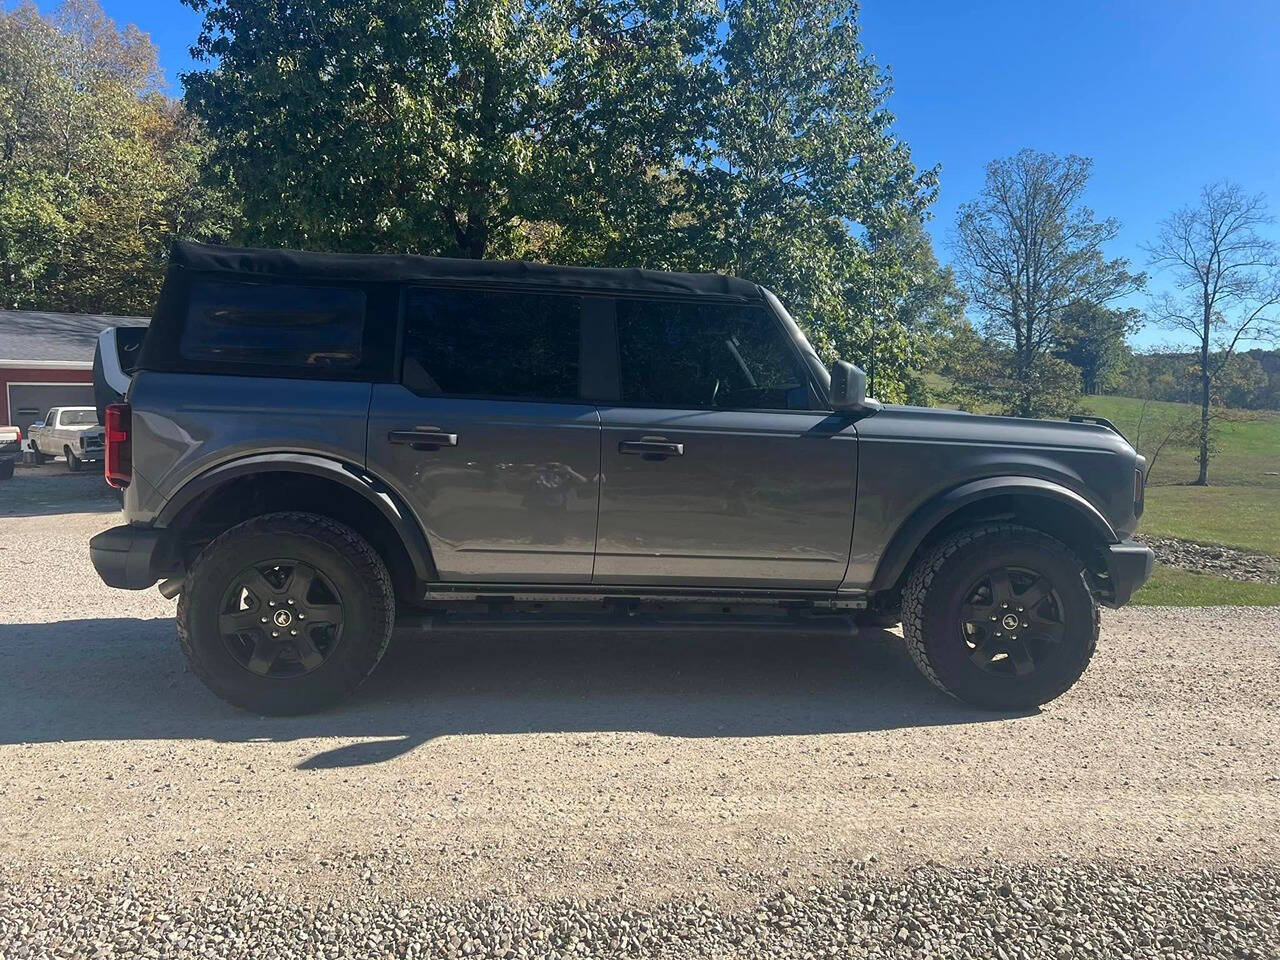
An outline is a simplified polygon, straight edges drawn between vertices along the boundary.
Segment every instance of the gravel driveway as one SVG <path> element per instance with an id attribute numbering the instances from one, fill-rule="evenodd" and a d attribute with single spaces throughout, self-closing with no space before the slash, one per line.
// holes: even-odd
<path id="1" fill-rule="evenodd" d="M 87 562 L 87 536 L 117 521 L 109 498 L 19 502 L 11 487 L 0 498 L 0 957 L 91 955 L 362 956 L 689 955 L 1280 956 L 1280 610 L 1234 608 L 1107 611 L 1098 656 L 1077 689 L 1043 710 L 1021 716 L 980 713 L 941 696 L 917 675 L 893 635 L 877 632 L 849 641 L 741 637 L 397 638 L 378 672 L 351 703 L 318 717 L 264 720 L 218 702 L 185 669 L 174 638 L 173 605 L 152 590 L 126 594 L 102 587 Z"/>

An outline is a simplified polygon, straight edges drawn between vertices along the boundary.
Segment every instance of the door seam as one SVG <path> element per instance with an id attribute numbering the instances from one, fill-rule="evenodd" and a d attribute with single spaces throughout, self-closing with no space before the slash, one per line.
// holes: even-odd
<path id="1" fill-rule="evenodd" d="M 591 570 L 588 583 L 595 584 L 594 579 L 597 559 L 599 555 L 599 528 L 604 489 L 603 428 L 603 419 L 600 407 L 595 404 L 595 411 L 597 416 L 598 438 L 598 460 L 596 481 L 597 493 L 597 507 L 593 541 Z"/>

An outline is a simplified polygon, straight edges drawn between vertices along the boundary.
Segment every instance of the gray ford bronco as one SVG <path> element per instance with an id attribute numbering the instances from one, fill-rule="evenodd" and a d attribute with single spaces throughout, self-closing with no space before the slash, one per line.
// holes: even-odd
<path id="1" fill-rule="evenodd" d="M 123 491 L 125 523 L 92 538 L 91 559 L 108 585 L 176 595 L 179 640 L 194 672 L 225 700 L 264 714 L 312 711 L 349 694 L 376 666 L 395 627 L 451 630 L 688 629 L 818 631 L 847 635 L 857 621 L 901 622 L 910 653 L 927 678 L 949 694 L 985 708 L 1025 708 L 1052 700 L 1078 680 L 1096 648 L 1099 604 L 1121 606 L 1152 572 L 1153 553 L 1130 539 L 1142 511 L 1145 462 L 1110 424 L 1012 419 L 880 404 L 866 397 L 863 371 L 841 361 L 829 373 L 779 300 L 758 285 L 729 277 L 396 256 L 330 255 L 178 244 L 123 402 L 105 405 L 107 479 Z"/>

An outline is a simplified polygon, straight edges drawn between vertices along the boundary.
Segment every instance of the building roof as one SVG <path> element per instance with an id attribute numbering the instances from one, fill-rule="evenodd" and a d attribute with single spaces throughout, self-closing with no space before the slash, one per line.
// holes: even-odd
<path id="1" fill-rule="evenodd" d="M 10 366 L 25 365 L 81 367 L 91 367 L 97 337 L 103 329 L 114 326 L 147 326 L 148 318 L 26 311 L 0 311 L 0 365 Z"/>
<path id="2" fill-rule="evenodd" d="M 171 251 L 171 264 L 193 270 L 239 274 L 254 277 L 336 279 L 372 282 L 454 281 L 502 284 L 524 287 L 619 293 L 643 293 L 681 296 L 698 295 L 759 301 L 764 299 L 759 286 L 743 279 L 717 274 L 677 273 L 634 268 L 601 268 L 550 265 L 514 261 L 476 260 L 389 254 L 348 254 L 236 248 L 177 241 Z"/>

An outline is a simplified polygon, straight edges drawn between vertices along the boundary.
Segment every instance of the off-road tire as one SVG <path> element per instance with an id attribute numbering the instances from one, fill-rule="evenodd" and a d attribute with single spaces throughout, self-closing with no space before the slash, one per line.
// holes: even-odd
<path id="1" fill-rule="evenodd" d="M 69 446 L 64 448 L 64 454 L 67 466 L 69 472 L 77 473 L 81 471 L 85 462 L 76 455 Z"/>
<path id="2" fill-rule="evenodd" d="M 1084 563 L 1062 542 L 1034 529 L 1007 523 L 992 523 L 959 530 L 942 540 L 917 561 L 902 595 L 903 632 L 910 655 L 921 672 L 939 689 L 974 706 L 997 710 L 1028 709 L 1047 703 L 1067 691 L 1081 677 L 1096 649 L 1100 623 L 1098 607 L 1083 577 Z M 995 676 L 974 665 L 960 633 L 959 612 L 967 598 L 962 595 L 983 568 L 1001 564 L 1029 569 L 1047 578 L 1061 600 L 1064 634 L 1048 659 L 1027 676 Z"/>
<path id="3" fill-rule="evenodd" d="M 395 598 L 391 579 L 383 561 L 364 538 L 348 527 L 321 515 L 297 512 L 282 512 L 255 517 L 230 529 L 208 544 L 189 568 L 177 609 L 178 638 L 191 669 L 214 693 L 236 706 L 261 714 L 280 715 L 307 713 L 330 706 L 350 695 L 378 664 L 390 641 L 395 615 Z M 217 621 L 225 592 L 241 570 L 256 561 L 287 556 L 314 567 L 337 586 L 343 598 L 344 623 L 340 640 L 321 665 L 302 676 L 280 678 L 256 675 L 235 659 L 224 640 Z"/>

